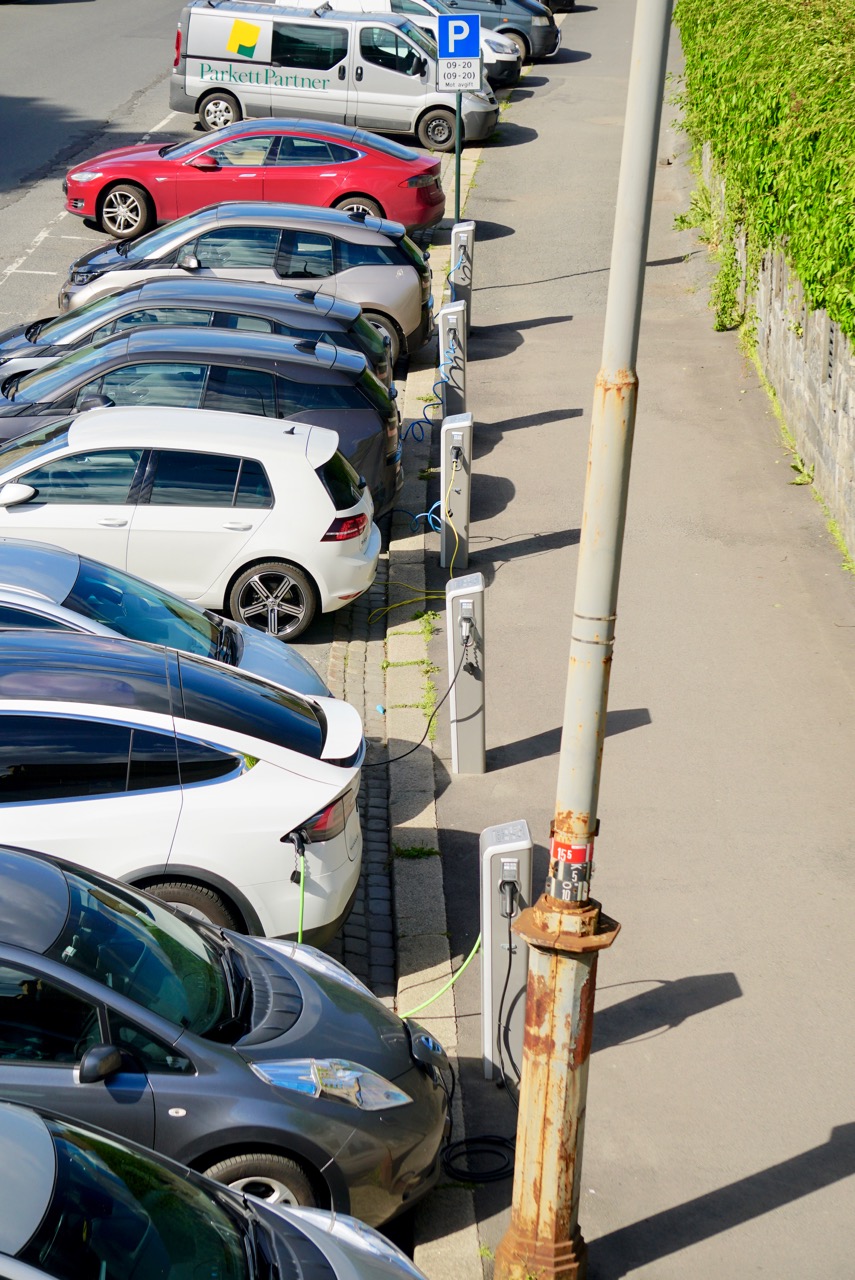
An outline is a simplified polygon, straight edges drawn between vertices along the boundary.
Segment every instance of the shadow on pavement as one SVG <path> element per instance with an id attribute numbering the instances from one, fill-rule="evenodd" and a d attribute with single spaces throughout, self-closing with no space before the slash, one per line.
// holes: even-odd
<path id="1" fill-rule="evenodd" d="M 493 423 L 476 422 L 473 449 L 474 459 L 480 459 L 490 453 L 508 431 L 543 425 L 548 423 L 568 421 L 582 417 L 584 411 L 580 408 L 556 408 Z M 474 513 L 480 518 L 480 510 Z"/>
<path id="2" fill-rule="evenodd" d="M 522 126 L 510 121 L 500 119 L 496 129 L 488 141 L 491 150 L 502 147 L 519 145 L 535 139 L 538 135 L 536 130 L 526 126 Z"/>
<path id="3" fill-rule="evenodd" d="M 687 976 L 674 980 L 649 980 L 635 985 L 649 986 L 649 982 L 655 981 L 657 985 L 597 1012 L 595 1018 L 593 1041 L 593 1051 L 603 1050 L 638 1041 L 677 1027 L 690 1017 L 712 1009 L 741 997 L 743 993 L 736 976 L 731 972 Z M 598 992 L 616 989 L 616 987 L 599 987 Z"/>
<path id="4" fill-rule="evenodd" d="M 627 1271 L 736 1224 L 731 1215 L 739 1203 L 737 1194 L 731 1207 L 730 1187 L 606 1236 L 590 1245 L 592 1262 L 596 1258 L 600 1268 L 591 1274 L 601 1280 L 616 1280 Z M 743 995 L 735 973 L 689 975 L 660 983 L 657 987 L 595 1014 L 593 1052 L 637 1040 L 644 1035 L 673 1028 L 690 1016 L 702 1014 Z M 509 1089 L 484 1079 L 481 1059 L 465 1058 L 459 1063 L 469 1140 L 485 1134 L 494 1134 L 514 1140 L 518 1115 Z M 512 1198 L 512 1178 L 489 1184 L 478 1183 L 477 1171 L 490 1163 L 471 1165 L 476 1200 L 476 1218 L 481 1222 L 509 1209 Z M 833 1181 L 855 1171 L 855 1125 L 843 1127 L 853 1132 L 840 1146 L 838 1168 Z M 707 1201 L 714 1207 L 718 1197 L 726 1208 L 725 1220 L 714 1224 L 711 1230 L 702 1231 Z M 650 1224 L 662 1219 L 662 1226 L 645 1247 L 641 1242 Z M 763 1182 L 763 1173 L 732 1185 L 737 1188 Z M 698 1204 L 697 1222 L 692 1214 L 684 1225 L 680 1215 Z M 802 1159 L 812 1173 L 813 1160 L 801 1157 L 776 1168 L 784 1169 Z M 673 1243 L 673 1232 L 682 1232 L 679 1243 Z M 777 1205 L 770 1203 L 757 1211 L 764 1212 Z M 806 1186 L 799 1195 L 815 1188 Z M 766 1195 L 772 1201 L 772 1187 Z M 445 832 L 440 832 L 441 848 Z M 755 1215 L 745 1211 L 744 1218 Z"/>
<path id="5" fill-rule="evenodd" d="M 545 757 L 556 755 L 560 749 L 561 725 L 504 745 L 487 749 L 487 771 L 493 772 Z M 651 724 L 652 720 L 648 708 L 631 708 L 607 712 L 606 737 L 612 736 Z"/>
<path id="6" fill-rule="evenodd" d="M 606 1235 L 589 1243 L 589 1280 L 616 1280 L 634 1271 L 752 1220 L 853 1175 L 855 1171 L 855 1121 L 834 1127 L 827 1142 L 786 1160 Z"/>
<path id="7" fill-rule="evenodd" d="M 572 321 L 574 316 L 568 315 L 541 317 L 523 321 L 507 322 L 486 326 L 473 326 L 467 349 L 467 358 L 469 362 L 487 360 L 497 358 L 510 354 L 524 343 L 524 331 Z"/>

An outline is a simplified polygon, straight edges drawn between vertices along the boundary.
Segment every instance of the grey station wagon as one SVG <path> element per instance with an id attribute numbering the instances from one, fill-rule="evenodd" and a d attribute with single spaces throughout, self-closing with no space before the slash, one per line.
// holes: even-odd
<path id="1" fill-rule="evenodd" d="M 329 343 L 364 354 L 378 377 L 388 386 L 392 379 L 389 345 L 375 327 L 365 320 L 357 304 L 305 289 L 299 290 L 250 282 L 197 278 L 190 274 L 180 278 L 155 279 L 105 295 L 73 312 L 17 325 L 0 333 L 0 377 L 41 367 L 96 339 L 130 327 L 155 324 L 197 326 L 275 334 Z"/>
<path id="2" fill-rule="evenodd" d="M 199 408 L 259 415 L 276 420 L 291 419 L 336 430 L 342 452 L 369 486 L 378 515 L 390 508 L 403 482 L 398 412 L 390 393 L 367 367 L 364 355 L 325 344 L 264 334 L 170 326 L 131 329 L 100 339 L 31 374 L 0 375 L 0 440 L 11 438 L 83 409 L 109 405 Z"/>

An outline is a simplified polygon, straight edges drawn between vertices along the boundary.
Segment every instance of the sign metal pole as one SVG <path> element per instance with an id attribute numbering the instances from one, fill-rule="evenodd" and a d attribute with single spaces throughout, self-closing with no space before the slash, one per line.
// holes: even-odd
<path id="1" fill-rule="evenodd" d="M 458 90 L 456 94 L 455 146 L 455 210 L 454 219 L 455 223 L 460 221 L 461 154 L 462 134 L 462 93 Z"/>

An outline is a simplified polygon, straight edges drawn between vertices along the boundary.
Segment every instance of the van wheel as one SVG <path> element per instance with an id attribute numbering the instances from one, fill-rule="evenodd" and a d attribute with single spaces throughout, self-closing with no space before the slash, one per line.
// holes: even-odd
<path id="1" fill-rule="evenodd" d="M 520 54 L 522 62 L 525 63 L 530 60 L 530 51 L 526 40 L 520 35 L 514 32 L 502 30 L 501 33 L 504 37 L 516 46 Z"/>
<path id="2" fill-rule="evenodd" d="M 222 896 L 212 889 L 191 883 L 179 882 L 154 883 L 146 889 L 154 896 L 181 908 L 190 916 L 203 919 L 211 924 L 238 931 L 242 931 L 243 923 Z"/>
<path id="3" fill-rule="evenodd" d="M 100 227 L 109 234 L 121 239 L 127 239 L 143 234 L 154 223 L 154 211 L 150 200 L 146 192 L 138 186 L 130 183 L 122 183 L 110 187 L 103 199 L 100 214 Z"/>
<path id="4" fill-rule="evenodd" d="M 205 1170 L 205 1175 L 240 1193 L 254 1195 L 270 1205 L 282 1205 L 286 1207 L 319 1207 L 319 1200 L 309 1179 L 303 1169 L 294 1161 L 286 1157 L 267 1153 L 246 1153 L 224 1160 Z"/>
<path id="5" fill-rule="evenodd" d="M 353 195 L 337 201 L 333 207 L 338 210 L 349 212 L 364 213 L 368 216 L 383 218 L 384 214 L 380 205 L 374 200 L 358 195 Z"/>
<path id="6" fill-rule="evenodd" d="M 215 92 L 206 97 L 200 105 L 198 114 L 201 126 L 206 131 L 214 131 L 226 126 L 240 121 L 242 117 L 241 109 L 237 101 L 232 95 L 227 93 Z"/>
<path id="7" fill-rule="evenodd" d="M 419 122 L 417 130 L 417 135 L 421 145 L 431 150 L 443 152 L 453 149 L 455 144 L 455 116 L 449 111 L 442 108 L 437 108 L 426 113 Z"/>
<path id="8" fill-rule="evenodd" d="M 270 561 L 253 566 L 242 573 L 235 581 L 229 594 L 228 606 L 232 618 L 283 640 L 294 639 L 305 631 L 313 619 L 317 605 L 313 584 L 302 570 L 286 562 Z"/>
<path id="9" fill-rule="evenodd" d="M 363 318 L 384 336 L 389 338 L 389 355 L 390 365 L 394 367 L 398 359 L 400 352 L 401 343 L 397 328 L 393 322 L 383 315 L 366 309 L 363 313 Z"/>

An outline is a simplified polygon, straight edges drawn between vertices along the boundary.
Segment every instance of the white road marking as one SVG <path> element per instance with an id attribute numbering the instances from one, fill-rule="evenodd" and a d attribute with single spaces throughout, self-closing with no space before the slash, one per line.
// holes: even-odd
<path id="1" fill-rule="evenodd" d="M 142 136 L 141 141 L 145 142 L 149 140 L 152 134 L 158 133 L 164 131 L 166 125 L 174 118 L 177 113 L 173 111 L 168 114 L 161 122 Z"/>
<path id="2" fill-rule="evenodd" d="M 43 240 L 49 236 L 51 228 L 67 216 L 67 210 L 62 210 L 38 233 L 25 253 L 0 273 L 0 286 L 4 285 L 11 274 L 18 271 L 22 266 L 41 244 Z M 54 272 L 44 274 L 60 274 Z"/>
<path id="3" fill-rule="evenodd" d="M 68 211 L 64 209 L 38 233 L 25 253 L 14 262 L 0 271 L 0 287 L 7 282 L 11 274 L 26 274 L 59 275 L 59 272 L 38 271 L 22 269 L 22 265 L 35 251 L 50 234 L 53 227 L 68 215 Z M 155 133 L 163 131 L 166 125 L 176 116 L 177 112 L 170 112 L 161 122 L 142 136 L 141 141 L 145 142 Z M 58 237 L 64 239 L 88 240 L 89 237 L 67 236 Z"/>

